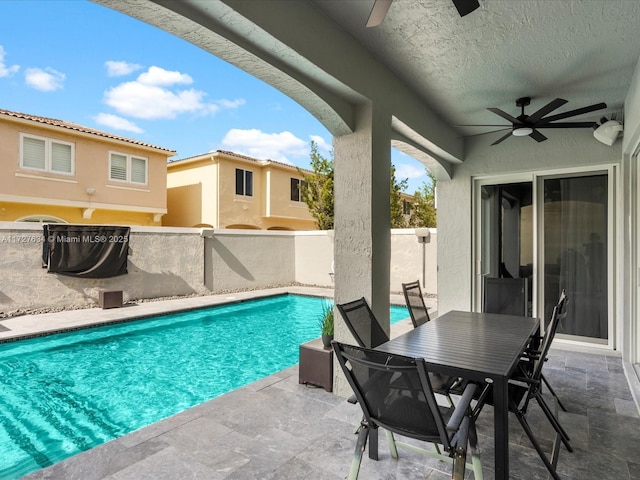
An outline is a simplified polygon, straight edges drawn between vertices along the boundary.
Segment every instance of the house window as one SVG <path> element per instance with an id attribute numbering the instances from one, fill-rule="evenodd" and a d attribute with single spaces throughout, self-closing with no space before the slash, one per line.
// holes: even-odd
<path id="1" fill-rule="evenodd" d="M 75 170 L 75 151 L 73 143 L 64 142 L 43 137 L 21 134 L 20 168 L 29 169 L 61 174 L 73 175 Z"/>
<path id="2" fill-rule="evenodd" d="M 110 152 L 109 157 L 109 180 L 115 181 L 119 181 L 138 184 L 147 184 L 147 158 L 128 155 L 114 152 Z"/>
<path id="3" fill-rule="evenodd" d="M 239 195 L 249 196 L 253 196 L 253 172 L 251 171 L 240 169 L 236 169 L 236 194 Z"/>
<path id="4" fill-rule="evenodd" d="M 410 215 L 411 213 L 412 207 L 412 203 L 406 200 L 403 200 L 403 214 L 406 215 Z"/>
<path id="5" fill-rule="evenodd" d="M 306 181 L 295 178 L 291 178 L 291 201 L 302 202 L 303 200 L 302 196 L 301 189 L 306 183 Z"/>

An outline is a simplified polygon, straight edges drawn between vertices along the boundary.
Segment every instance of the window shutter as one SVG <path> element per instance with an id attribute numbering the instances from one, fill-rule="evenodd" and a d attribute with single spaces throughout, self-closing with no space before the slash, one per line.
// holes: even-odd
<path id="1" fill-rule="evenodd" d="M 137 183 L 146 184 L 147 180 L 146 175 L 146 165 L 147 161 L 143 158 L 138 158 L 132 157 L 131 162 L 131 182 Z"/>
<path id="2" fill-rule="evenodd" d="M 118 180 L 127 181 L 127 160 L 126 156 L 117 154 L 111 154 L 110 169 L 110 179 L 114 180 Z"/>
<path id="3" fill-rule="evenodd" d="M 32 168 L 44 170 L 45 168 L 45 141 L 43 140 L 27 137 L 23 137 L 22 166 L 28 168 Z"/>
<path id="4" fill-rule="evenodd" d="M 72 173 L 72 149 L 71 145 L 63 144 L 52 142 L 51 147 L 51 170 L 55 172 Z"/>

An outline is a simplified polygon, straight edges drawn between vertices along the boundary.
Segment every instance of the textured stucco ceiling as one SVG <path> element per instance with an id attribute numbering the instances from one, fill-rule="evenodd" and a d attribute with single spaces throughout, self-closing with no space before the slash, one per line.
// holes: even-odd
<path id="1" fill-rule="evenodd" d="M 443 163 L 463 160 L 462 137 L 497 129 L 460 126 L 477 124 L 506 125 L 508 123 L 486 109 L 495 106 L 515 116 L 520 114 L 514 100 L 525 95 L 533 98 L 525 113 L 531 114 L 558 96 L 569 101 L 554 114 L 606 101 L 608 109 L 570 120 L 596 120 L 605 115 L 620 114 L 640 53 L 640 0 L 479 0 L 481 8 L 461 18 L 450 0 L 394 0 L 381 26 L 366 29 L 365 23 L 375 0 L 133 0 L 93 0 L 176 34 L 275 86 L 303 105 L 338 136 L 353 128 L 353 106 L 369 99 L 384 105 L 392 113 L 397 140 Z"/>
<path id="2" fill-rule="evenodd" d="M 315 4 L 388 66 L 452 124 L 505 124 L 499 117 L 487 111 L 486 107 L 498 107 L 514 115 L 521 113 L 515 105 L 516 98 L 529 95 L 533 100 L 525 112 L 530 114 L 556 97 L 564 98 L 570 102 L 553 113 L 558 113 L 605 101 L 610 108 L 594 115 L 596 119 L 604 114 L 621 111 L 630 81 L 640 54 L 640 2 L 635 0 L 480 0 L 481 8 L 461 18 L 450 0 L 394 0 L 382 25 L 374 28 L 363 28 L 374 0 L 312 0 Z M 467 133 L 479 132 L 483 129 L 463 129 Z"/>

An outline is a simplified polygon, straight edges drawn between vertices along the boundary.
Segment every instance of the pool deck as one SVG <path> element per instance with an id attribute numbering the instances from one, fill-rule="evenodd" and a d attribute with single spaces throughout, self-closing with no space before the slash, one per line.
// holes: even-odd
<path id="1" fill-rule="evenodd" d="M 334 480 L 346 478 L 355 444 L 354 427 L 362 417 L 359 407 L 321 389 L 298 384 L 298 367 L 295 366 L 24 477 L 30 480 L 180 480 L 187 479 Z M 621 359 L 617 352 L 555 345 L 544 372 L 570 410 L 559 418 L 571 437 L 575 451 L 571 453 L 561 448 L 558 471 L 562 479 L 599 480 L 606 478 L 640 480 L 640 417 L 626 378 Z M 109 310 L 90 309 L 2 319 L 0 325 L 12 330 L 0 332 L 0 339 L 13 335 L 35 335 L 41 332 L 114 322 L 124 319 L 207 306 L 288 292 L 309 295 L 332 296 L 331 290 L 301 287 L 286 288 L 153 302 Z M 379 462 L 363 459 L 359 479 L 366 480 L 425 478 L 435 480 L 451 479 L 449 468 L 445 463 L 405 450 L 400 451 L 400 460 L 391 459 L 385 442 L 381 442 Z M 549 479 L 546 469 L 524 435 L 520 426 L 512 416 L 510 424 L 511 478 L 516 480 Z M 478 425 L 485 480 L 493 479 L 492 414 L 482 414 Z M 530 408 L 529 420 L 548 452 L 552 432 L 538 407 Z M 392 336 L 412 327 L 408 319 L 392 325 Z M 427 299 L 432 312 L 437 307 L 435 299 Z M 403 304 L 401 296 L 394 296 L 391 303 Z"/>

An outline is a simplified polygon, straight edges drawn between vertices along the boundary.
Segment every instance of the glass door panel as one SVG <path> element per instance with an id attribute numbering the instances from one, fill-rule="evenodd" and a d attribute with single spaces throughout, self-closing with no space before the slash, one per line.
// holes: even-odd
<path id="1" fill-rule="evenodd" d="M 607 280 L 608 264 L 607 260 L 608 222 L 608 177 L 604 174 L 586 176 L 543 179 L 543 226 L 542 230 L 544 250 L 543 280 L 544 288 L 544 317 L 547 321 L 562 289 L 566 290 L 570 301 L 567 311 L 567 316 L 557 329 L 558 336 L 568 335 L 603 340 L 608 339 L 608 295 Z"/>
<path id="2" fill-rule="evenodd" d="M 533 227 L 532 182 L 485 185 L 481 186 L 480 214 L 481 218 L 480 243 L 480 277 L 502 279 L 525 278 L 527 287 L 526 310 L 528 315 L 532 315 L 533 256 Z M 491 282 L 492 285 L 499 287 L 499 282 Z"/>

